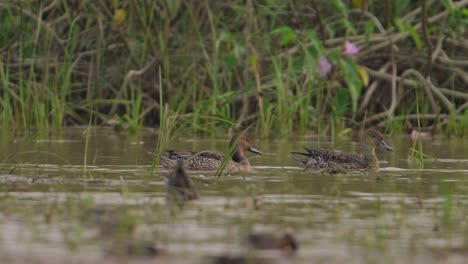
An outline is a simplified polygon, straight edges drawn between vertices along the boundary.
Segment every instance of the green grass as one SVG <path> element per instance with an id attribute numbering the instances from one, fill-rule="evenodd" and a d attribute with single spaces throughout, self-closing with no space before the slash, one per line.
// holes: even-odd
<path id="1" fill-rule="evenodd" d="M 172 123 L 176 127 L 182 126 L 193 133 L 224 134 L 233 126 L 244 127 L 255 124 L 256 132 L 263 137 L 287 136 L 306 133 L 311 130 L 321 133 L 337 133 L 348 128 L 359 129 L 365 114 L 357 110 L 367 90 L 358 71 L 360 65 L 376 70 L 386 62 L 395 61 L 399 73 L 411 68 L 423 74 L 428 63 L 425 53 L 427 45 L 420 25 L 421 17 L 433 17 L 448 10 L 448 22 L 429 24 L 430 37 L 458 38 L 464 36 L 467 19 L 463 16 L 466 6 L 430 5 L 426 14 L 406 17 L 420 7 L 419 3 L 406 0 L 394 2 L 372 2 L 366 11 L 375 18 L 390 35 L 383 37 L 374 20 L 350 13 L 358 7 L 348 1 L 318 1 L 314 5 L 306 1 L 246 2 L 231 1 L 229 5 L 211 0 L 205 0 L 199 3 L 172 1 L 129 2 L 105 6 L 93 1 L 82 1 L 78 3 L 60 2 L 47 7 L 38 2 L 11 2 L 0 7 L 0 83 L 3 87 L 0 98 L 0 126 L 8 128 L 62 132 L 63 127 L 71 125 L 86 125 L 94 114 L 97 124 L 105 124 L 118 119 L 118 128 L 136 134 L 142 126 L 161 126 L 161 119 L 176 114 L 186 120 Z M 446 95 L 454 109 L 441 109 L 440 113 L 451 115 L 441 123 L 441 131 L 462 136 L 467 133 L 466 114 L 456 110 L 466 101 L 461 97 Z M 439 62 L 442 67 L 433 67 L 431 79 L 435 84 L 463 93 L 463 78 L 452 71 L 453 66 Z M 381 81 L 366 109 L 368 118 L 387 109 L 391 102 L 388 81 L 371 76 L 370 81 Z M 413 100 L 400 100 L 395 113 L 401 118 L 416 113 Z M 400 50 L 392 55 L 390 48 L 376 49 L 386 39 L 391 39 L 400 34 L 408 36 L 396 43 Z M 334 67 L 329 76 L 319 76 L 317 60 L 324 55 Z M 357 56 L 342 55 L 346 39 L 358 44 L 361 50 Z M 442 50 L 454 60 L 463 60 L 465 51 L 443 45 Z M 419 115 L 433 113 L 429 103 L 420 98 Z M 422 130 L 428 129 L 436 119 L 432 118 L 419 124 Z M 387 130 L 402 130 L 402 124 L 387 124 Z M 394 116 L 384 116 L 367 125 L 376 125 Z M 162 97 L 168 109 L 163 105 L 155 106 Z M 320 16 L 308 14 L 311 8 Z M 114 17 L 119 11 L 122 15 L 119 20 Z M 436 105 L 444 105 L 436 96 Z M 416 126 L 415 119 L 406 119 L 411 123 Z M 22 15 L 22 11 L 33 14 L 29 16 Z"/>

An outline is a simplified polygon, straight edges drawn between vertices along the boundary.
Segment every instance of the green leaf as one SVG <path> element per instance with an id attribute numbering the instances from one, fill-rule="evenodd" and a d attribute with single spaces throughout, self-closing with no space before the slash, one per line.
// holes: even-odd
<path id="1" fill-rule="evenodd" d="M 287 26 L 283 26 L 276 29 L 271 32 L 272 35 L 282 35 L 282 38 L 280 42 L 281 45 L 287 45 L 295 41 L 296 39 L 296 35 L 295 31 L 291 28 Z"/>
<path id="2" fill-rule="evenodd" d="M 324 48 L 321 42 L 317 36 L 315 31 L 313 30 L 307 30 L 305 33 L 305 34 L 309 39 L 312 42 L 314 49 L 315 47 L 315 51 L 321 54 L 323 54 L 325 49 Z"/>
<path id="3" fill-rule="evenodd" d="M 331 50 L 328 54 L 327 58 L 328 58 L 330 63 L 333 64 L 337 64 L 341 59 L 341 52 L 335 49 L 333 50 Z"/>
<path id="4" fill-rule="evenodd" d="M 340 68 L 343 74 L 345 83 L 348 87 L 351 98 L 353 117 L 357 110 L 358 101 L 361 93 L 362 87 L 362 83 L 359 77 L 359 72 L 358 74 L 357 66 L 355 63 L 347 61 L 348 60 L 340 60 Z"/>
<path id="5" fill-rule="evenodd" d="M 227 71 L 229 72 L 233 70 L 231 69 L 234 69 L 238 62 L 237 59 L 233 53 L 227 53 L 223 58 L 223 63 L 226 70 Z"/>
<path id="6" fill-rule="evenodd" d="M 335 110 L 335 116 L 339 117 L 343 117 L 349 110 L 348 108 L 349 108 L 350 97 L 349 93 L 346 89 L 340 88 L 337 92 L 337 93 L 335 97 L 335 104 L 334 102 Z"/>
<path id="7" fill-rule="evenodd" d="M 395 23 L 399 31 L 399 32 L 403 33 L 406 32 L 406 27 L 402 20 L 398 18 L 395 18 Z"/>
<path id="8" fill-rule="evenodd" d="M 241 43 L 236 42 L 234 46 L 233 52 L 237 60 L 243 57 L 246 51 L 246 50 L 245 46 Z"/>
<path id="9" fill-rule="evenodd" d="M 179 12 L 180 8 L 182 5 L 183 1 L 179 0 L 167 0 L 166 2 L 169 12 L 171 18 L 174 18 L 177 14 Z"/>
<path id="10" fill-rule="evenodd" d="M 354 34 L 356 34 L 357 33 L 355 28 L 351 22 L 347 19 L 341 19 L 341 23 L 343 24 L 345 28 Z"/>
<path id="11" fill-rule="evenodd" d="M 219 36 L 215 44 L 216 51 L 218 52 L 220 47 L 223 42 L 226 42 L 232 39 L 230 32 L 222 31 Z"/>
<path id="12" fill-rule="evenodd" d="M 442 2 L 445 8 L 449 10 L 451 12 L 453 11 L 452 2 L 451 0 L 443 0 Z"/>
<path id="13" fill-rule="evenodd" d="M 308 71 L 312 71 L 315 69 L 318 56 L 318 54 L 313 50 L 311 51 L 307 50 L 304 55 L 304 68 L 308 70 Z"/>
<path id="14" fill-rule="evenodd" d="M 340 0 L 331 0 L 332 3 L 338 11 L 346 16 L 347 9 L 344 3 Z"/>
<path id="15" fill-rule="evenodd" d="M 397 0 L 395 1 L 394 2 L 394 13 L 395 17 L 401 17 L 407 9 L 408 10 L 409 10 L 410 0 Z"/>
<path id="16" fill-rule="evenodd" d="M 398 19 L 395 19 L 395 23 L 397 26 L 399 30 L 399 32 L 403 33 L 407 33 L 412 37 L 413 41 L 418 49 L 422 49 L 422 42 L 420 37 L 416 30 L 409 24 L 405 23 L 400 19 L 396 18 Z"/>
<path id="17" fill-rule="evenodd" d="M 370 37 L 374 32 L 375 26 L 373 20 L 369 20 L 365 25 L 365 40 L 367 44 L 368 42 Z"/>
<path id="18" fill-rule="evenodd" d="M 410 35 L 412 38 L 417 48 L 420 50 L 422 49 L 422 43 L 421 39 L 419 35 L 416 31 L 411 25 L 407 24 L 407 30 Z"/>
<path id="19" fill-rule="evenodd" d="M 335 28 L 332 25 L 327 23 L 325 26 L 327 33 L 330 38 L 335 38 L 336 36 L 336 32 Z"/>

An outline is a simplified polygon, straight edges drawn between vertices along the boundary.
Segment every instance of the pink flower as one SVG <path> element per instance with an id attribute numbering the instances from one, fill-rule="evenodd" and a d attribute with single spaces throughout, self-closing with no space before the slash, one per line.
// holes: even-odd
<path id="1" fill-rule="evenodd" d="M 417 130 L 413 129 L 410 134 L 411 141 L 412 140 L 414 141 L 418 138 L 419 134 Z"/>
<path id="2" fill-rule="evenodd" d="M 359 49 L 356 45 L 349 41 L 346 41 L 345 45 L 345 49 L 342 53 L 342 55 L 346 55 L 355 54 L 359 53 Z"/>
<path id="3" fill-rule="evenodd" d="M 318 71 L 320 76 L 326 76 L 331 71 L 332 67 L 332 66 L 324 56 L 322 56 L 319 58 L 318 67 Z"/>

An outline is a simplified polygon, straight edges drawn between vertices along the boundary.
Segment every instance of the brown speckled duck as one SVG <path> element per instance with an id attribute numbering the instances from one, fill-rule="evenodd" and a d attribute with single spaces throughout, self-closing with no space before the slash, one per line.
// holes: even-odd
<path id="1" fill-rule="evenodd" d="M 166 154 L 161 157 L 161 163 L 164 168 L 173 168 L 177 165 L 177 160 L 181 159 L 186 160 L 186 164 L 185 169 L 189 171 L 216 171 L 220 167 L 225 155 L 221 153 L 206 151 L 185 151 L 169 150 Z M 237 136 L 237 135 L 231 138 L 229 145 L 230 148 L 235 146 L 232 156 L 232 160 L 227 163 L 224 171 L 231 173 L 242 173 L 249 174 L 251 168 L 249 160 L 245 157 L 245 152 L 249 151 L 259 155 L 263 155 L 260 151 L 253 147 L 252 141 L 246 135 Z"/>
<path id="2" fill-rule="evenodd" d="M 375 153 L 375 147 L 381 147 L 388 151 L 393 151 L 392 147 L 385 143 L 381 133 L 374 129 L 369 129 L 365 134 L 361 141 L 362 151 L 362 155 L 351 154 L 338 151 L 304 147 L 307 153 L 295 152 L 291 153 L 306 156 L 302 158 L 294 157 L 292 158 L 304 164 L 306 169 L 316 170 L 329 169 L 341 171 L 356 170 L 364 170 L 375 171 L 380 168 L 378 159 Z"/>
<path id="3" fill-rule="evenodd" d="M 276 249 L 291 253 L 295 252 L 298 248 L 298 243 L 295 237 L 291 233 L 287 233 L 281 236 L 271 233 L 250 233 L 248 236 L 248 241 L 254 249 Z"/>

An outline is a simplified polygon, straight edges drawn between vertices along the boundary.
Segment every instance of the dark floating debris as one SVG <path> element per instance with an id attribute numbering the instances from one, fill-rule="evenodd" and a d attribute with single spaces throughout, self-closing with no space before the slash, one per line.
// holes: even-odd
<path id="1" fill-rule="evenodd" d="M 185 170 L 183 166 L 183 161 L 184 160 L 180 159 L 177 161 L 177 165 L 173 172 L 168 176 L 167 187 L 167 198 L 169 203 L 175 202 L 178 204 L 182 203 L 186 201 L 198 199 L 198 194 L 195 188 Z"/>
<path id="2" fill-rule="evenodd" d="M 212 264 L 278 264 L 281 263 L 272 258 L 261 258 L 250 256 L 234 256 L 224 255 L 222 256 L 218 256 L 213 258 Z"/>

